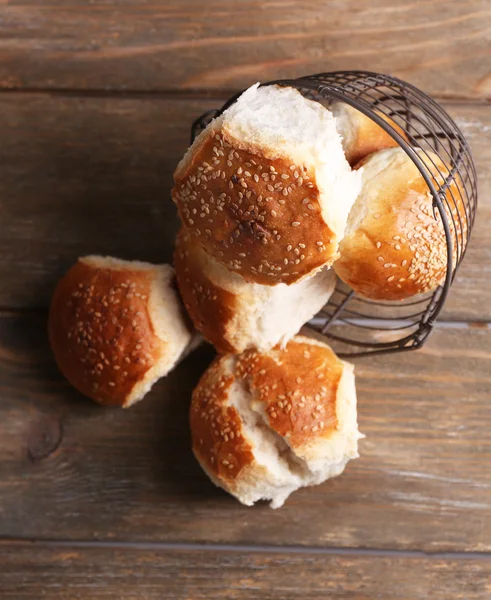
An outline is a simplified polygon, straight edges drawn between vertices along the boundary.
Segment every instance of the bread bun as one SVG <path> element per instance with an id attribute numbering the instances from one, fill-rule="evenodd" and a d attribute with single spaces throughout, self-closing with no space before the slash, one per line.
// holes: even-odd
<path id="1" fill-rule="evenodd" d="M 184 319 L 177 295 L 172 285 L 174 273 L 171 266 L 125 261 L 107 257 L 89 256 L 79 259 L 58 284 L 51 303 L 49 318 L 49 339 L 59 368 L 72 385 L 85 395 L 102 404 L 127 407 L 142 399 L 156 381 L 170 371 L 191 341 L 192 333 Z"/>
<path id="2" fill-rule="evenodd" d="M 268 500 L 273 508 L 280 507 L 291 493 L 301 487 L 320 483 L 341 473 L 349 460 L 358 457 L 357 445 L 360 437 L 357 426 L 356 401 L 353 366 L 339 359 L 326 344 L 298 335 L 283 349 L 276 348 L 266 353 L 250 350 L 238 356 L 228 354 L 216 359 L 202 377 L 194 391 L 190 413 L 193 449 L 197 459 L 212 481 L 249 506 L 260 500 Z"/>
<path id="3" fill-rule="evenodd" d="M 211 256 L 250 282 L 271 285 L 282 283 L 290 284 L 314 273 L 335 260 L 339 241 L 343 235 L 349 211 L 360 188 L 360 174 L 352 172 L 345 158 L 332 114 L 319 103 L 305 99 L 296 89 L 268 86 L 259 88 L 255 85 L 242 94 L 238 100 L 200 134 L 177 167 L 172 195 L 184 224 Z"/>
<path id="4" fill-rule="evenodd" d="M 334 271 L 325 269 L 308 278 L 289 286 L 281 283 L 274 286 L 266 286 L 247 282 L 240 276 L 230 271 L 204 251 L 197 240 L 182 228 L 177 238 L 174 261 L 179 292 L 197 330 L 221 352 L 241 353 L 250 347 L 265 351 L 278 344 L 284 344 L 325 305 L 335 288 L 336 278 Z"/>
<path id="5" fill-rule="evenodd" d="M 355 291 L 370 299 L 383 300 L 401 300 L 416 294 L 433 290 L 444 281 L 447 267 L 447 245 L 441 220 L 433 217 L 432 198 L 429 188 L 415 164 L 401 148 L 381 150 L 363 160 L 363 181 L 362 190 L 350 213 L 346 235 L 340 246 L 341 257 L 334 265 L 335 272 Z M 461 245 L 466 232 L 465 209 L 455 179 L 446 193 L 457 227 L 459 242 Z M 438 173 L 437 169 L 445 175 L 449 170 L 435 154 L 429 154 L 435 165 L 420 151 L 420 156 L 439 183 L 443 183 L 443 179 Z"/>
<path id="6" fill-rule="evenodd" d="M 349 164 L 353 166 L 366 156 L 379 150 L 398 146 L 398 143 L 374 121 L 350 105 L 342 102 L 337 102 L 332 107 L 332 111 L 336 119 L 336 124 L 337 130 L 341 137 L 344 151 Z M 377 114 L 395 128 L 395 130 L 407 141 L 407 137 L 403 129 L 383 113 L 378 112 Z"/>

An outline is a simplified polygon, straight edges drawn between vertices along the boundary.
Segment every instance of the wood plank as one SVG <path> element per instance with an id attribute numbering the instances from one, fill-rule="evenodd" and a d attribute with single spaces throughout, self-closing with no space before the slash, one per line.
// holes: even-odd
<path id="1" fill-rule="evenodd" d="M 189 140 L 189 126 L 193 119 L 207 109 L 219 106 L 222 100 L 190 100 L 82 98 L 43 94 L 2 94 L 0 98 L 0 163 L 2 167 L 0 174 L 0 279 L 0 308 L 46 307 L 56 280 L 80 254 L 99 253 L 159 262 L 170 260 L 174 235 L 177 224 L 175 207 L 169 198 L 173 171 Z M 491 320 L 491 303 L 482 301 L 491 296 L 491 239 L 488 234 L 491 224 L 491 107 L 451 103 L 446 105 L 461 126 L 473 148 L 480 179 L 480 209 L 468 254 L 458 275 L 444 314 L 447 319 Z"/>
<path id="2" fill-rule="evenodd" d="M 433 94 L 450 97 L 489 98 L 491 94 L 489 29 L 491 13 L 490 5 L 481 1 L 423 0 L 379 0 L 372 2 L 321 0 L 278 2 L 274 0 L 227 1 L 172 0 L 150 3 L 145 0 L 112 0 L 95 4 L 90 0 L 67 2 L 63 0 L 12 0 L 0 9 L 0 85 L 5 88 L 54 89 L 161 90 L 232 89 L 245 87 L 258 80 L 267 80 L 333 70 L 362 69 L 391 73 L 405 79 Z"/>
<path id="3" fill-rule="evenodd" d="M 188 600 L 213 599 L 242 600 L 255 598 L 281 600 L 308 599 L 365 600 L 446 600 L 482 600 L 491 594 L 491 561 L 480 557 L 466 559 L 395 556 L 376 556 L 302 553 L 289 554 L 279 551 L 270 553 L 206 550 L 173 550 L 114 548 L 84 548 L 69 545 L 59 548 L 40 545 L 2 544 L 0 548 L 0 592 L 5 600 L 36 600 L 45 596 L 52 600 L 101 600 L 110 598 L 157 600 Z"/>
<path id="4" fill-rule="evenodd" d="M 361 359 L 356 362 L 360 428 L 368 437 L 361 442 L 361 458 L 349 464 L 344 475 L 320 486 L 295 493 L 282 509 L 274 511 L 264 504 L 248 509 L 215 487 L 206 479 L 191 453 L 187 414 L 191 391 L 213 354 L 206 346 L 195 352 L 167 378 L 157 384 L 147 399 L 128 411 L 104 409 L 80 397 L 58 374 L 46 341 L 44 315 L 4 315 L 0 320 L 0 536 L 18 538 L 224 543 L 384 548 L 435 551 L 491 551 L 491 373 L 491 328 L 439 327 L 424 349 L 414 353 Z"/>

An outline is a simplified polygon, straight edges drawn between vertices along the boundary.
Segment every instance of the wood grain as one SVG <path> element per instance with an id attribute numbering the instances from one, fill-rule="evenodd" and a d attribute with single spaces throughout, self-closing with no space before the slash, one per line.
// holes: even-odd
<path id="1" fill-rule="evenodd" d="M 420 352 L 360 360 L 356 364 L 360 428 L 368 437 L 361 442 L 361 458 L 349 464 L 344 475 L 321 486 L 296 492 L 283 508 L 273 512 L 266 504 L 246 509 L 209 482 L 191 455 L 187 413 L 191 391 L 213 354 L 205 346 L 194 353 L 168 377 L 157 384 L 147 399 L 130 410 L 104 409 L 80 397 L 57 372 L 46 341 L 44 315 L 3 315 L 0 327 L 0 537 L 58 539 L 265 544 L 387 548 L 436 551 L 491 551 L 491 374 L 491 328 L 441 327 Z"/>
<path id="2" fill-rule="evenodd" d="M 290 1 L 254 0 L 248 2 L 212 0 L 205 3 L 195 0 L 171 0 L 151 4 L 143 0 L 112 0 L 97 3 L 87 0 L 70 3 L 60 0 L 13 0 L 0 9 L 0 84 L 3 88 L 134 90 L 159 91 L 165 90 L 230 89 L 245 87 L 256 81 L 298 76 L 323 71 L 350 69 L 363 69 L 390 73 L 406 79 L 430 93 L 445 97 L 491 98 L 490 44 L 491 10 L 488 3 L 477 0 L 458 2 L 450 0 L 379 0 L 372 2 L 325 0 Z"/>
<path id="3" fill-rule="evenodd" d="M 0 256 L 0 282 L 0 306 L 14 308 L 47 306 L 53 288 L 58 278 L 79 255 L 97 253 L 158 262 L 169 260 L 177 223 L 175 207 L 169 198 L 173 170 L 189 142 L 189 126 L 193 119 L 209 108 L 219 106 L 223 99 L 209 100 L 82 98 L 44 94 L 2 94 L 0 98 L 0 165 Z M 491 107 L 456 103 L 446 105 L 461 127 L 471 143 L 480 177 L 480 207 L 468 254 L 459 272 L 444 314 L 447 319 L 491 320 L 491 303 L 485 301 L 491 294 L 491 279 L 489 270 L 491 213 Z"/>
<path id="4" fill-rule="evenodd" d="M 206 550 L 170 550 L 118 548 L 84 548 L 68 545 L 62 548 L 48 547 L 42 545 L 2 544 L 0 548 L 0 593 L 5 600 L 37 600 L 44 596 L 52 600 L 99 600 L 117 598 L 121 600 L 180 600 L 198 600 L 208 598 L 234 600 L 253 599 L 290 600 L 299 599 L 374 600 L 483 600 L 491 594 L 491 561 L 477 557 L 464 560 L 399 556 L 381 556 L 321 554 L 304 553 L 295 555 L 278 552 L 267 553 Z"/>

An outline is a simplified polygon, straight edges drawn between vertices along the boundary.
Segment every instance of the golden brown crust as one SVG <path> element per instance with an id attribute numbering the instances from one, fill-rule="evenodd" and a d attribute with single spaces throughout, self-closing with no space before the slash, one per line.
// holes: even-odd
<path id="1" fill-rule="evenodd" d="M 391 137 L 386 131 L 371 119 L 359 111 L 346 104 L 342 108 L 351 115 L 350 122 L 353 128 L 349 136 L 345 135 L 350 141 L 344 144 L 345 154 L 349 163 L 352 167 L 365 157 L 379 150 L 398 146 L 398 142 Z M 404 130 L 389 117 L 382 113 L 376 113 L 389 124 L 408 142 L 408 138 Z"/>
<path id="2" fill-rule="evenodd" d="M 205 469 L 228 489 L 233 490 L 235 481 L 244 469 L 254 463 L 253 449 L 244 436 L 240 415 L 234 407 L 230 406 L 229 395 L 232 385 L 237 382 L 245 386 L 250 392 L 254 401 L 262 404 L 271 428 L 287 440 L 292 449 L 303 449 L 315 440 L 329 438 L 337 428 L 337 395 L 344 364 L 327 346 L 309 342 L 304 338 L 297 338 L 288 343 L 284 350 L 277 348 L 265 354 L 250 350 L 236 357 L 228 355 L 216 359 L 202 377 L 194 391 L 190 414 L 194 453 L 204 463 Z"/>
<path id="3" fill-rule="evenodd" d="M 358 228 L 343 239 L 340 245 L 340 257 L 333 267 L 339 277 L 353 289 L 368 298 L 380 300 L 401 300 L 416 294 L 434 290 L 444 282 L 447 265 L 447 244 L 441 220 L 433 218 L 432 198 L 426 183 L 412 161 L 404 153 L 403 176 L 394 172 L 394 184 L 388 178 L 385 184 L 381 182 L 376 197 L 370 201 L 367 215 Z M 464 214 L 464 207 L 455 181 L 447 193 L 449 199 L 452 192 L 457 200 L 457 209 L 450 198 L 452 212 L 458 224 L 457 213 Z M 444 173 L 449 171 L 435 155 L 433 160 Z M 464 237 L 458 225 L 458 236 L 461 244 Z M 367 164 L 371 157 L 367 157 L 361 164 Z M 383 177 L 390 177 L 389 168 Z"/>
<path id="4" fill-rule="evenodd" d="M 172 194 L 186 228 L 198 239 L 205 250 L 229 269 L 240 274 L 248 281 L 274 286 L 277 282 L 292 283 L 336 259 L 337 239 L 322 217 L 318 189 L 313 175 L 302 165 L 295 165 L 283 159 L 269 159 L 250 149 L 241 149 L 241 144 L 211 129 L 209 134 L 186 165 L 175 174 L 176 184 Z"/>
<path id="5" fill-rule="evenodd" d="M 203 375 L 193 393 L 190 415 L 190 424 L 193 441 L 193 452 L 203 462 L 207 469 L 220 480 L 235 480 L 244 468 L 253 463 L 254 459 L 251 446 L 244 438 L 239 414 L 235 408 L 227 405 L 228 394 L 235 378 L 233 373 L 227 373 L 223 366 L 228 359 L 226 356 L 216 359 Z"/>
<path id="6" fill-rule="evenodd" d="M 96 268 L 79 260 L 68 272 L 58 284 L 51 303 L 48 328 L 51 346 L 60 369 L 73 386 L 85 395 L 104 405 L 123 406 L 133 387 L 162 355 L 163 343 L 155 337 L 148 309 L 148 299 L 151 288 L 151 274 L 143 271 L 132 271 L 130 277 L 128 271 Z"/>
<path id="7" fill-rule="evenodd" d="M 328 437 L 337 426 L 336 409 L 337 390 L 343 370 L 343 364 L 328 347 L 294 341 L 290 341 L 284 350 L 274 349 L 268 354 L 260 354 L 254 350 L 248 351 L 237 357 L 236 376 L 248 380 L 248 385 L 254 397 L 263 403 L 270 425 L 278 434 L 287 439 L 291 447 L 298 448 L 308 444 L 313 438 Z"/>
<path id="8" fill-rule="evenodd" d="M 393 138 L 375 122 L 362 114 L 360 126 L 358 130 L 356 140 L 353 146 L 347 154 L 347 160 L 351 166 L 355 165 L 366 156 L 379 150 L 398 146 L 398 142 Z M 386 121 L 407 141 L 408 139 L 403 129 L 385 115 L 379 114 Z"/>
<path id="9" fill-rule="evenodd" d="M 237 309 L 237 300 L 234 294 L 216 285 L 204 274 L 200 258 L 200 253 L 192 251 L 197 241 L 193 244 L 187 231 L 181 229 L 177 236 L 174 257 L 174 264 L 179 291 L 183 302 L 197 330 L 222 353 L 229 352 L 234 352 L 234 347 L 225 339 L 228 327 L 233 319 Z"/>

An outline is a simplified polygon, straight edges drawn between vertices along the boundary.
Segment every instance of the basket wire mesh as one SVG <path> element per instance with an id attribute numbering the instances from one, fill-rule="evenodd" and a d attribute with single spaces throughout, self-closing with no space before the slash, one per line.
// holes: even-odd
<path id="1" fill-rule="evenodd" d="M 461 131 L 441 106 L 423 92 L 410 84 L 392 76 L 362 71 L 341 71 L 311 75 L 292 80 L 276 80 L 261 85 L 277 84 L 297 88 L 303 95 L 328 107 L 335 101 L 342 101 L 352 106 L 373 120 L 393 138 L 412 160 L 425 180 L 432 195 L 433 216 L 441 222 L 447 243 L 447 268 L 445 280 L 435 291 L 415 296 L 402 301 L 377 301 L 362 297 L 338 279 L 335 292 L 325 306 L 309 325 L 327 337 L 340 356 L 357 356 L 417 349 L 426 341 L 445 302 L 449 289 L 466 251 L 474 222 L 477 205 L 477 177 L 470 150 Z M 192 125 L 191 142 L 216 117 L 238 99 L 240 93 L 232 97 L 219 109 L 210 110 L 199 117 Z M 443 171 L 434 160 L 435 153 L 448 170 Z M 397 126 L 405 132 L 407 140 L 399 133 Z"/>

